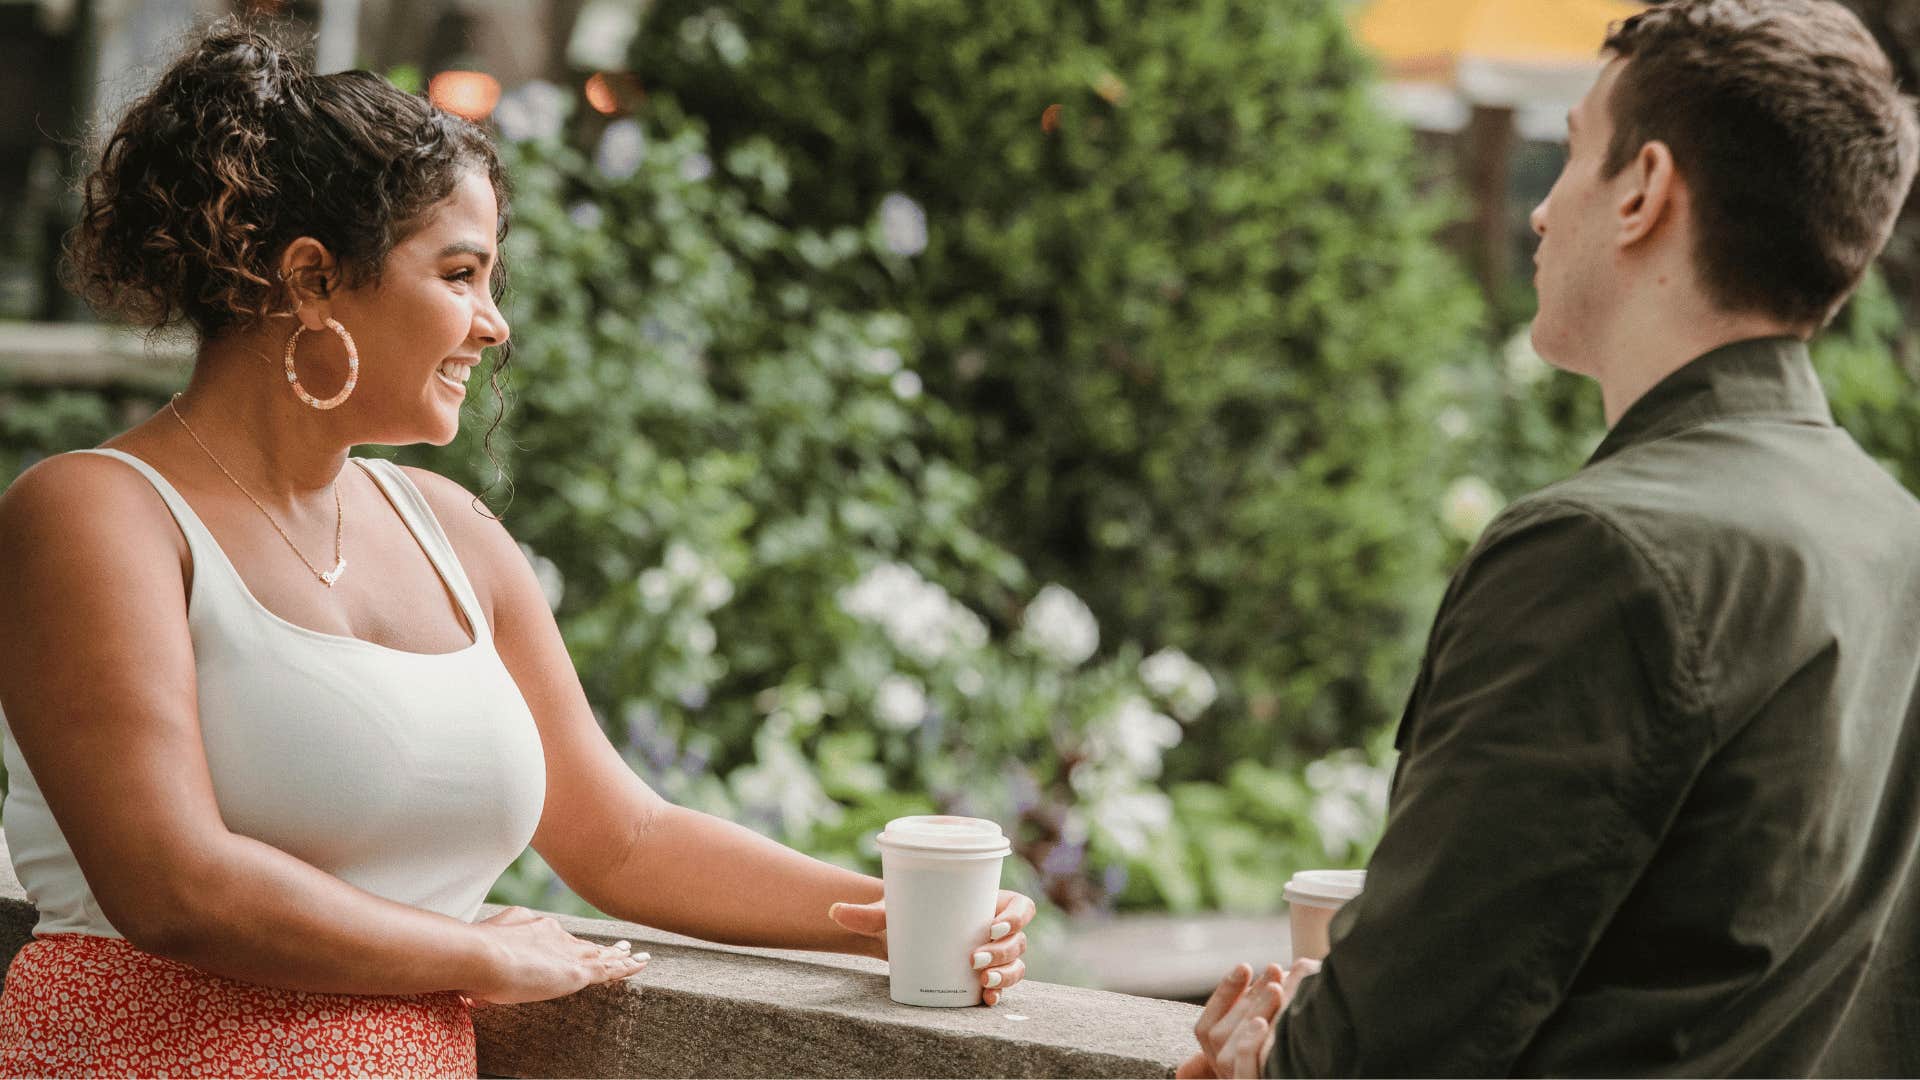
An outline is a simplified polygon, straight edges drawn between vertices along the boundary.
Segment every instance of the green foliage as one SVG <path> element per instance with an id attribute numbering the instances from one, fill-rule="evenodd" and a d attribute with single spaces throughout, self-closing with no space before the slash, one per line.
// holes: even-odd
<path id="1" fill-rule="evenodd" d="M 98 444 L 121 429 L 115 399 L 96 391 L 41 387 L 0 385 L 0 489 L 33 463 L 49 455 Z"/>
<path id="2" fill-rule="evenodd" d="M 1904 331 L 1899 308 L 1882 275 L 1872 274 L 1835 324 L 1814 343 L 1815 364 L 1838 422 L 1912 492 L 1920 493 L 1920 372 L 1901 366 L 1892 344 Z"/>
<path id="3" fill-rule="evenodd" d="M 1116 641 L 1176 642 L 1228 677 L 1224 702 L 1193 740 L 1181 774 L 1218 777 L 1233 760 L 1289 761 L 1286 743 L 1311 755 L 1354 743 L 1398 713 L 1449 549 L 1436 517 L 1453 447 L 1432 424 L 1450 389 L 1435 373 L 1470 356 L 1479 307 L 1461 275 L 1431 240 L 1438 212 L 1414 197 L 1415 163 L 1405 134 L 1369 102 L 1369 72 L 1332 0 L 1144 6 L 1119 0 L 985 7 L 960 0 L 840 0 L 773 7 L 701 0 L 658 0 L 638 41 L 635 65 L 663 116 L 681 107 L 710 125 L 719 152 L 765 138 L 787 152 L 790 185 L 754 196 L 775 221 L 804 228 L 868 227 L 884 241 L 820 285 L 829 295 L 895 307 L 907 316 L 929 390 L 956 408 L 951 454 L 982 481 L 990 531 L 1044 579 L 1063 581 L 1086 598 Z"/>
<path id="4" fill-rule="evenodd" d="M 1522 325 L 1492 364 L 1454 374 L 1461 402 L 1494 402 L 1468 420 L 1461 412 L 1462 444 L 1473 469 L 1504 491 L 1516 495 L 1542 487 L 1579 469 L 1606 433 L 1599 390 L 1592 380 L 1547 368 L 1527 343 L 1529 327 Z M 1812 357 L 1837 422 L 1910 490 L 1920 494 L 1920 373 L 1903 365 L 1897 347 L 1907 329 L 1882 272 L 1871 273 L 1832 325 L 1811 341 Z"/>
<path id="5" fill-rule="evenodd" d="M 792 229 L 758 210 L 787 179 L 787 164 L 766 142 L 742 141 L 715 162 L 695 125 L 668 132 L 622 120 L 603 131 L 591 156 L 556 137 L 566 120 L 556 113 L 539 133 L 504 148 L 519 189 L 505 257 L 511 269 L 515 396 L 494 445 L 512 482 L 510 501 L 478 444 L 493 409 L 483 394 L 453 447 L 405 449 L 399 456 L 488 488 L 554 594 L 560 626 L 597 717 L 631 766 L 672 800 L 732 818 L 835 862 L 875 870 L 871 837 L 890 817 L 936 810 L 985 815 L 1012 827 L 1019 859 L 1008 880 L 1071 910 L 1120 901 L 1159 907 L 1185 896 L 1220 903 L 1224 856 L 1196 841 L 1188 867 L 1145 872 L 1155 840 L 1175 834 L 1172 800 L 1155 786 L 1165 752 L 1217 694 L 1211 675 L 1173 650 L 1147 658 L 1123 643 L 1093 658 L 1100 626 L 1070 591 L 1038 585 L 1017 558 L 980 533 L 980 484 L 941 453 L 941 432 L 959 423 L 947 406 L 921 391 L 916 348 L 905 318 L 822 287 L 877 261 L 876 236 L 854 229 Z M 575 905 L 532 853 L 503 879 L 495 898 L 555 908 Z"/>

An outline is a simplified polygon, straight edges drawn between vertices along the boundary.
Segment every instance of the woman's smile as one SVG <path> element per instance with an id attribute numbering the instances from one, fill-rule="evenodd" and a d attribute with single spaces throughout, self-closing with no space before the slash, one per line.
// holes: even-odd
<path id="1" fill-rule="evenodd" d="M 435 372 L 435 378 L 464 396 L 465 392 L 465 384 L 468 380 L 477 361 L 450 359 L 442 362 Z"/>

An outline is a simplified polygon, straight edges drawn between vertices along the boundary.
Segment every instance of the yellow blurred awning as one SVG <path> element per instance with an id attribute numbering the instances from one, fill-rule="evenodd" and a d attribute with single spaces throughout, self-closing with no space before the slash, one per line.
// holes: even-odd
<path id="1" fill-rule="evenodd" d="M 1560 68 L 1590 69 L 1597 66 L 1600 47 L 1611 24 L 1643 10 L 1646 5 L 1625 0 L 1371 0 L 1357 14 L 1353 22 L 1359 40 L 1381 58 L 1391 76 L 1412 79 L 1447 78 L 1463 60 L 1545 70 Z"/>

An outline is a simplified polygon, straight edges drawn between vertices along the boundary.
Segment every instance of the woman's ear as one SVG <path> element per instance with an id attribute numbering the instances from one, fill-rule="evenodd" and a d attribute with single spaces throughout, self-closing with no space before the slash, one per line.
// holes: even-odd
<path id="1" fill-rule="evenodd" d="M 292 312 L 308 330 L 323 330 L 331 314 L 331 298 L 338 284 L 338 264 L 324 244 L 311 237 L 302 236 L 289 243 L 280 260 L 278 275 L 287 291 Z"/>
<path id="2" fill-rule="evenodd" d="M 1645 143 L 1631 165 L 1623 171 L 1623 179 L 1631 179 L 1631 185 L 1623 194 L 1617 205 L 1618 239 L 1620 247 L 1629 247 L 1648 238 L 1664 224 L 1674 219 L 1679 193 L 1676 186 L 1680 183 L 1670 147 L 1662 141 L 1650 141 Z"/>

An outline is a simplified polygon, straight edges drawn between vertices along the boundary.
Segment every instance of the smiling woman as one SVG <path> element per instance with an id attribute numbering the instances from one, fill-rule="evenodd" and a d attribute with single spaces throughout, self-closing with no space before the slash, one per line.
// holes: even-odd
<path id="1" fill-rule="evenodd" d="M 733 824 L 667 804 L 632 773 L 597 725 L 533 571 L 505 529 L 454 482 L 352 454 L 357 445 L 451 442 L 473 369 L 510 334 L 495 301 L 506 182 L 483 130 L 362 71 L 317 77 L 257 29 L 224 22 L 179 59 L 116 128 L 87 184 L 73 247 L 74 282 L 100 307 L 155 329 L 184 324 L 199 341 L 189 388 L 151 417 L 95 449 L 50 457 L 20 476 L 0 498 L 0 694 L 10 786 L 1 820 L 20 880 L 41 913 L 34 941 L 16 955 L 0 996 L 0 1074 L 474 1075 L 471 1004 L 544 1000 L 638 974 L 647 957 L 573 938 L 553 919 L 517 909 L 474 923 L 491 883 L 530 843 L 583 899 L 620 918 L 726 943 L 886 955 L 881 882 L 805 857 Z M 968 944 L 989 1004 L 1021 979 L 1031 900 L 1002 892 L 991 940 Z"/>

